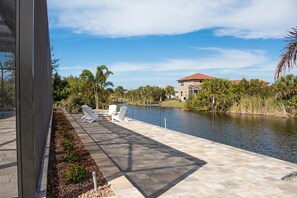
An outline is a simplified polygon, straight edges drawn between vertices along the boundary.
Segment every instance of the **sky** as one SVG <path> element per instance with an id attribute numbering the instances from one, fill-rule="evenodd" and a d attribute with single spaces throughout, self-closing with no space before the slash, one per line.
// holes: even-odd
<path id="1" fill-rule="evenodd" d="M 297 26 L 297 0 L 214 0 L 210 1 L 200 0 L 68 0 L 48 0 L 50 36 L 51 44 L 54 48 L 55 58 L 59 58 L 59 74 L 64 77 L 71 76 L 78 76 L 85 68 L 95 72 L 96 66 L 105 65 L 114 73 L 110 78 L 116 88 L 120 85 L 127 89 L 134 89 L 140 86 L 150 85 L 163 86 L 172 85 L 177 88 L 177 80 L 186 76 L 196 73 L 201 73 L 220 78 L 226 78 L 232 80 L 244 78 L 250 79 L 257 78 L 270 82 L 274 82 L 274 72 L 281 55 L 281 51 L 285 45 L 285 37 L 288 31 Z M 297 74 L 296 69 L 290 72 Z"/>

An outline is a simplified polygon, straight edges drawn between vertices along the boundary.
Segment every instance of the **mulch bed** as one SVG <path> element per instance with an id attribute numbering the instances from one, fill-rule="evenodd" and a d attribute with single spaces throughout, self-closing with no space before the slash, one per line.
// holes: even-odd
<path id="1" fill-rule="evenodd" d="M 82 143 L 80 139 L 62 111 L 63 110 L 58 109 L 54 109 L 53 120 L 50 148 L 48 176 L 47 197 L 52 198 L 60 197 L 64 198 L 83 197 L 100 197 L 113 196 L 115 195 L 102 174 L 98 168 L 96 164 Z M 63 155 L 64 157 L 65 152 L 62 147 L 61 143 L 63 136 L 59 131 L 58 125 L 63 121 L 67 120 L 69 128 L 69 133 L 73 135 L 76 143 L 75 150 L 79 157 L 78 163 L 86 168 L 88 172 L 87 178 L 81 183 L 77 184 L 67 183 L 64 179 L 64 171 L 71 163 L 64 162 Z M 92 172 L 95 171 L 97 180 L 98 190 L 96 193 L 93 189 L 93 183 Z"/>

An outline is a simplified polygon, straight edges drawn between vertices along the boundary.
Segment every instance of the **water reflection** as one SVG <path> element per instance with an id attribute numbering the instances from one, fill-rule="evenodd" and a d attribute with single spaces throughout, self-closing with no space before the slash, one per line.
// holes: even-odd
<path id="1" fill-rule="evenodd" d="M 167 128 L 210 140 L 240 148 L 254 152 L 259 153 L 280 159 L 292 162 L 297 163 L 297 121 L 294 119 L 286 119 L 263 116 L 258 116 L 230 114 L 215 114 L 213 135 L 212 130 L 213 117 L 212 113 L 202 112 L 195 113 L 172 108 L 148 108 L 132 106 L 129 106 L 128 117 L 163 127 L 164 127 L 164 117 L 167 121 Z"/>

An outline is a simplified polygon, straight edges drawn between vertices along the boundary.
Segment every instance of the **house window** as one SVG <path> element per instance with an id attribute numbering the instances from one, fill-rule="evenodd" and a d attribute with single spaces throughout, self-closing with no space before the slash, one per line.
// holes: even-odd
<path id="1" fill-rule="evenodd" d="M 179 85 L 184 86 L 184 82 L 180 82 L 182 83 Z"/>
<path id="2" fill-rule="evenodd" d="M 181 98 L 183 96 L 183 92 L 181 90 Z"/>

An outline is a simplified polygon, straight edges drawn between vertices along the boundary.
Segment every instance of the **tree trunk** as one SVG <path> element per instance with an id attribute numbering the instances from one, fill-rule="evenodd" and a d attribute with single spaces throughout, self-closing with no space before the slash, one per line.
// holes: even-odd
<path id="1" fill-rule="evenodd" d="M 99 102 L 98 93 L 95 93 L 95 97 L 96 109 L 97 111 L 99 108 Z"/>

